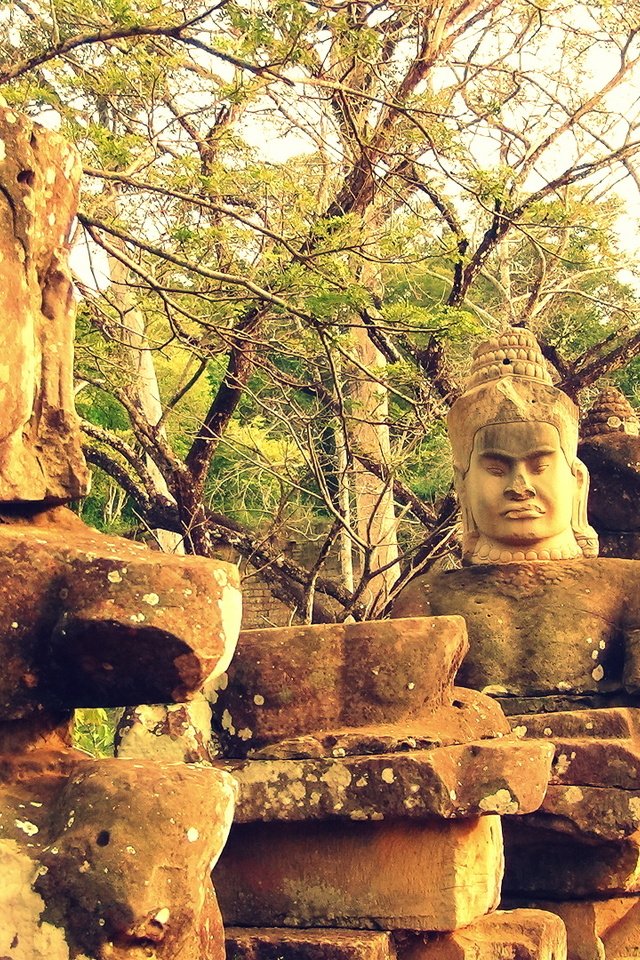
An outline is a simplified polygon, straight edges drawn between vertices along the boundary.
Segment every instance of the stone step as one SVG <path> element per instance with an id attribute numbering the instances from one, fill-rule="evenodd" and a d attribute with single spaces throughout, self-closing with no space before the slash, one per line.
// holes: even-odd
<path id="1" fill-rule="evenodd" d="M 396 960 L 395 946 L 389 933 L 357 930 L 334 930 L 316 929 L 298 930 L 286 928 L 253 928 L 227 927 L 225 931 L 227 960 Z"/>
<path id="2" fill-rule="evenodd" d="M 520 960 L 567 960 L 567 936 L 562 919 L 553 913 L 535 909 L 516 909 L 509 911 L 498 911 L 480 918 L 462 929 L 451 933 L 434 935 L 395 935 L 399 960 L 504 960 L 511 957 Z"/>
<path id="3" fill-rule="evenodd" d="M 381 823 L 349 823 L 337 822 L 249 824 L 235 826 L 212 877 L 225 924 L 244 926 L 340 927 L 390 930 L 399 929 L 449 931 L 467 925 L 497 906 L 503 870 L 503 850 L 500 818 L 494 815 L 458 821 L 392 821 Z"/>

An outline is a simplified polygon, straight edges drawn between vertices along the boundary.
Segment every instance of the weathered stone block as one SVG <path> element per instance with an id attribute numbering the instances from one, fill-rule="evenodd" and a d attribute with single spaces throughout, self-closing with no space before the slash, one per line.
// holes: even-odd
<path id="1" fill-rule="evenodd" d="M 619 432 L 590 438 L 580 444 L 580 456 L 589 469 L 591 480 L 589 503 L 590 513 L 597 528 L 609 531 L 640 531 L 640 519 L 637 508 L 637 500 L 640 493 L 640 437 Z"/>
<path id="2" fill-rule="evenodd" d="M 521 737 L 548 739 L 550 740 L 595 738 L 606 739 L 629 739 L 640 733 L 640 709 L 636 707 L 604 707 L 599 709 L 566 710 L 535 714 L 511 715 L 508 719 L 514 732 Z"/>
<path id="3" fill-rule="evenodd" d="M 603 944 L 607 960 L 622 960 L 627 957 L 640 957 L 640 897 L 626 897 L 621 898 L 602 900 L 593 904 L 596 916 L 597 929 Z"/>
<path id="4" fill-rule="evenodd" d="M 505 896 L 531 896 L 563 900 L 621 895 L 640 892 L 640 832 L 635 832 L 622 840 L 597 843 L 592 840 L 563 834 L 552 828 L 544 829 L 538 824 L 530 826 L 521 821 L 516 824 L 510 819 L 504 821 L 506 869 L 504 884 Z"/>
<path id="5" fill-rule="evenodd" d="M 0 107 L 0 315 L 0 407 L 2 414 L 0 429 L 0 502 L 35 501 L 64 502 L 85 494 L 88 474 L 81 449 L 79 428 L 73 402 L 72 351 L 75 309 L 67 260 L 69 233 L 75 213 L 81 166 L 79 155 L 63 138 L 9 109 Z"/>
<path id="6" fill-rule="evenodd" d="M 117 726 L 115 736 L 115 753 L 116 757 L 192 763 L 209 763 L 218 756 L 217 744 L 213 741 L 211 729 L 211 710 L 208 702 L 202 694 L 197 694 L 187 703 L 164 705 L 143 705 L 125 710 Z"/>
<path id="7" fill-rule="evenodd" d="M 554 913 L 561 919 L 565 926 L 567 942 L 567 954 L 568 960 L 605 960 L 604 947 L 598 934 L 595 913 L 592 902 L 584 901 L 548 901 L 540 900 L 530 901 L 523 901 L 525 909 L 533 908 Z M 510 898 L 505 903 L 506 907 L 515 906 L 521 902 Z M 519 908 L 513 912 L 519 912 Z"/>
<path id="8" fill-rule="evenodd" d="M 550 785 L 538 812 L 526 819 L 529 824 L 537 823 L 542 826 L 596 841 L 610 841 L 620 840 L 640 830 L 640 789 L 630 790 L 611 787 L 597 787 L 570 785 Z"/>
<path id="9" fill-rule="evenodd" d="M 562 920 L 553 913 L 535 909 L 517 909 L 510 911 L 499 911 L 481 918 L 462 929 L 448 934 L 397 937 L 398 960 L 505 960 L 510 957 L 519 960 L 567 960 L 567 936 Z"/>
<path id="10" fill-rule="evenodd" d="M 491 698 L 472 690 L 453 686 L 450 699 L 423 716 L 407 719 L 394 723 L 380 723 L 375 725 L 320 731 L 286 738 L 259 748 L 247 750 L 247 755 L 256 759 L 290 759 L 336 757 L 394 753 L 419 749 L 430 749 L 491 738 L 502 737 L 509 733 L 509 724 L 500 706 Z"/>
<path id="11" fill-rule="evenodd" d="M 83 956 L 98 960 L 130 960 L 135 956 L 151 956 L 160 960 L 224 960 L 221 919 L 208 875 L 225 842 L 233 815 L 234 785 L 231 777 L 219 771 L 182 765 L 111 760 L 91 760 L 75 751 L 54 754 L 36 750 L 25 759 L 2 757 L 0 796 L 0 864 L 3 872 L 0 887 L 0 955 L 16 960 L 62 960 Z"/>
<path id="12" fill-rule="evenodd" d="M 567 901 L 546 900 L 526 901 L 526 905 L 555 913 L 563 920 L 567 931 L 568 955 L 569 960 L 609 960 L 617 960 L 640 955 L 640 899 L 637 895 L 597 900 Z"/>
<path id="13" fill-rule="evenodd" d="M 610 558 L 640 559 L 640 533 L 635 531 L 631 532 L 625 532 L 599 531 L 600 556 Z"/>
<path id="14" fill-rule="evenodd" d="M 33 523 L 0 524 L 0 656 L 4 665 L 0 678 L 0 719 L 20 718 L 42 709 L 106 706 L 183 701 L 200 688 L 209 676 L 225 670 L 233 653 L 241 616 L 237 570 L 231 565 L 202 558 L 163 555 L 121 538 L 106 537 L 89 529 L 69 511 L 61 507 L 38 515 Z"/>
<path id="15" fill-rule="evenodd" d="M 237 823 L 257 821 L 343 819 L 361 821 L 395 817 L 421 819 L 426 817 L 459 818 L 480 815 L 484 813 L 525 814 L 539 807 L 545 795 L 554 745 L 540 741 L 524 742 L 505 738 L 424 751 L 417 750 L 391 754 L 305 760 L 249 760 L 225 763 L 224 768 L 236 778 L 239 788 L 236 816 Z"/>
<path id="16" fill-rule="evenodd" d="M 512 716 L 510 720 L 515 734 L 524 738 L 542 738 L 555 743 L 555 754 L 551 782 L 539 811 L 527 819 L 527 823 L 597 841 L 621 840 L 640 829 L 640 788 L 637 783 L 640 768 L 639 709 L 627 707 L 608 708 L 555 712 L 547 714 Z"/>
<path id="17" fill-rule="evenodd" d="M 637 788 L 640 769 L 640 742 L 635 740 L 610 740 L 594 738 L 569 740 L 555 739 L 556 753 L 552 770 L 551 783 L 571 785 L 578 784 L 606 787 L 617 787 L 630 790 Z"/>
<path id="18" fill-rule="evenodd" d="M 225 684 L 212 708 L 229 756 L 245 756 L 248 751 L 285 738 L 317 731 L 395 723 L 420 717 L 437 708 L 450 693 L 454 676 L 467 649 L 465 624 L 460 617 L 339 624 L 243 631 Z"/>
<path id="19" fill-rule="evenodd" d="M 390 934 L 382 932 L 335 930 L 296 930 L 284 928 L 273 928 L 263 929 L 226 927 L 226 938 L 227 960 L 396 960 L 396 950 Z"/>
<path id="20" fill-rule="evenodd" d="M 502 835 L 499 816 L 489 816 L 453 822 L 440 821 L 368 823 L 258 824 L 235 826 L 213 876 L 225 924 L 236 925 L 315 927 L 329 926 L 378 929 L 453 930 L 470 923 L 497 906 L 503 869 Z"/>

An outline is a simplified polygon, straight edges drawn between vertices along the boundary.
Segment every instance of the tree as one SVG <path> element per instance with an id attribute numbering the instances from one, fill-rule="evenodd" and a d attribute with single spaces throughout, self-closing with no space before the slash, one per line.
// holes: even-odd
<path id="1" fill-rule="evenodd" d="M 455 507 L 443 458 L 442 415 L 456 392 L 472 339 L 508 321 L 532 326 L 573 395 L 621 369 L 640 354 L 636 289 L 619 278 L 626 260 L 615 234 L 616 216 L 637 190 L 639 41 L 635 12 L 599 2 L 496 0 L 377 3 L 290 0 L 168 4 L 137 0 L 13 0 L 6 8 L 0 79 L 8 103 L 41 117 L 54 116 L 83 153 L 85 186 L 78 222 L 92 253 L 97 282 L 82 281 L 78 345 L 79 404 L 85 418 L 87 458 L 123 488 L 140 523 L 180 534 L 187 550 L 208 555 L 229 544 L 261 570 L 276 592 L 308 619 L 380 616 L 407 578 L 455 544 Z M 140 385 L 136 352 L 159 382 L 161 416 Z M 303 564 L 281 550 L 290 536 L 315 542 L 314 558 Z M 105 281 L 100 253 L 119 265 Z M 328 559 L 339 553 L 341 574 L 327 572 Z"/>

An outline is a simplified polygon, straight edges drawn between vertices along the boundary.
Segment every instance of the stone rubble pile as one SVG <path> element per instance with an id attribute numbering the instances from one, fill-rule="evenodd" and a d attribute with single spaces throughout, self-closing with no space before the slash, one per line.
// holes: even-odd
<path id="1" fill-rule="evenodd" d="M 502 711 L 487 697 L 452 685 L 467 647 L 465 624 L 459 616 L 382 622 L 248 631 L 241 633 L 235 658 L 219 686 L 213 709 L 216 729 L 228 759 L 218 765 L 238 781 L 236 813 L 228 843 L 213 875 L 227 931 L 227 947 L 230 960 L 313 960 L 497 956 L 517 949 L 522 956 L 564 958 L 564 928 L 557 918 L 537 910 L 496 914 L 504 866 L 501 815 L 529 814 L 543 802 L 553 745 L 512 736 Z"/>

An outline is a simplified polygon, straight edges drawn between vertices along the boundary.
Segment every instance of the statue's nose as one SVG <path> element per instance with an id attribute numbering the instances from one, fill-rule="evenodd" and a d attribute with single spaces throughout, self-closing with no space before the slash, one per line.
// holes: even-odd
<path id="1" fill-rule="evenodd" d="M 516 471 L 510 478 L 504 492 L 507 497 L 511 499 L 528 499 L 535 496 L 535 489 L 527 475 L 521 471 Z"/>

